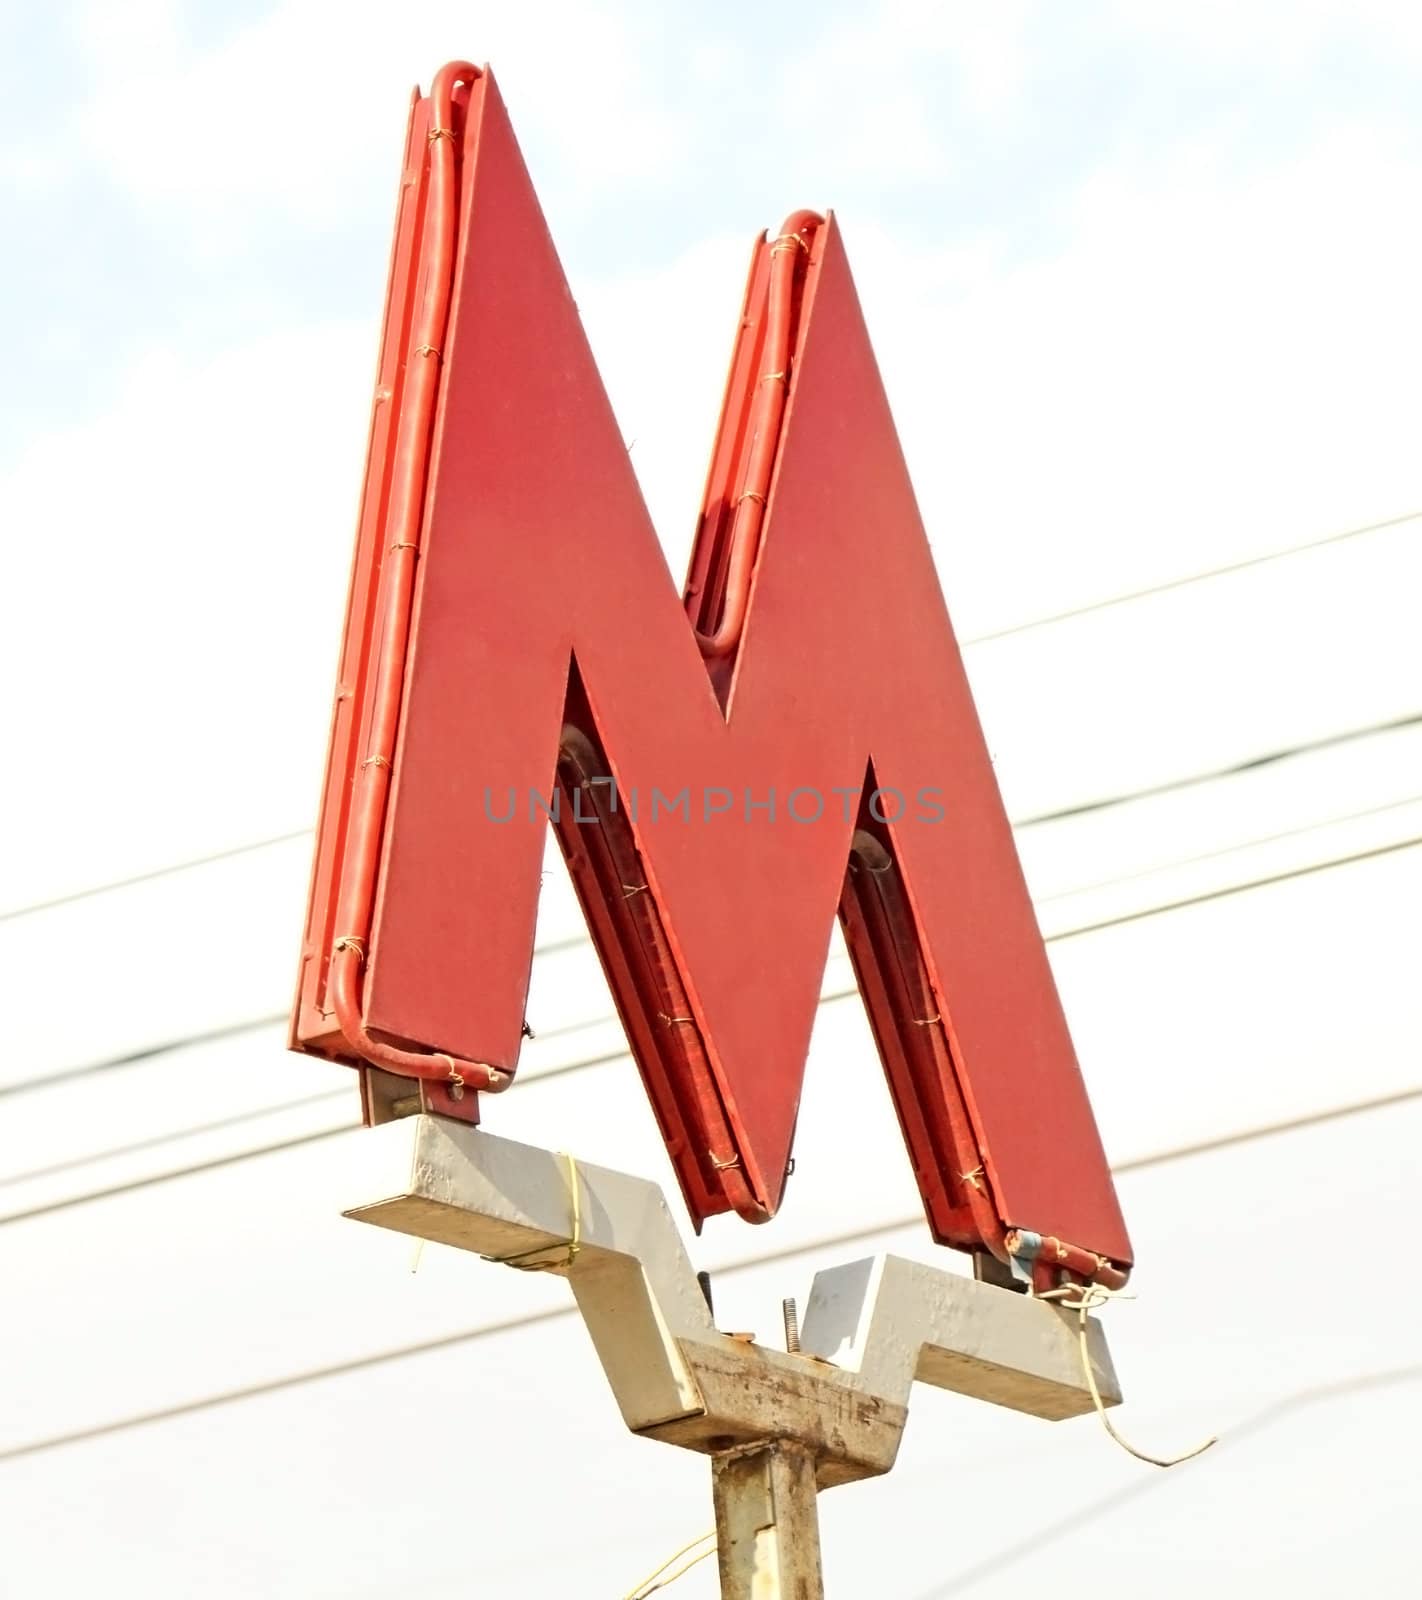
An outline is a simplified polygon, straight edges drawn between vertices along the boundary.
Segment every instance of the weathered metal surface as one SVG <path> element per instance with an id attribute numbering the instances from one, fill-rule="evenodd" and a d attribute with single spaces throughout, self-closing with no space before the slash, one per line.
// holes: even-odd
<path id="1" fill-rule="evenodd" d="M 712 1465 L 719 1573 L 723 1600 L 823 1600 L 814 1461 L 810 1453 L 798 1445 L 778 1441 L 718 1456 Z"/>
<path id="2" fill-rule="evenodd" d="M 817 1600 L 822 1594 L 816 1494 L 822 1489 L 889 1472 L 897 1456 L 914 1378 L 1051 1419 L 1077 1414 L 1095 1404 L 1080 1365 L 1075 1319 L 1048 1302 L 887 1256 L 816 1274 L 796 1352 L 780 1352 L 719 1331 L 660 1188 L 648 1182 L 422 1114 L 385 1123 L 365 1138 L 371 1189 L 347 1216 L 468 1250 L 520 1269 L 552 1272 L 567 1277 L 629 1429 L 712 1457 L 720 1588 L 725 1600 Z M 1099 1326 L 1088 1319 L 1088 1343 L 1100 1392 L 1108 1405 L 1120 1398 Z"/>
<path id="3" fill-rule="evenodd" d="M 718 1331 L 661 1189 L 655 1184 L 429 1116 L 413 1116 L 383 1125 L 364 1136 L 366 1193 L 347 1216 L 568 1278 L 629 1429 L 709 1455 L 767 1438 L 795 1439 L 814 1454 L 822 1487 L 887 1472 L 895 1459 L 914 1379 L 1052 1420 L 1087 1413 L 1094 1405 L 1080 1365 L 1076 1316 L 1053 1304 L 898 1258 L 879 1257 L 817 1274 L 800 1331 L 801 1352 L 793 1355 Z M 1121 1398 L 1098 1323 L 1089 1320 L 1089 1341 L 1098 1384 L 1107 1405 Z"/>
<path id="4" fill-rule="evenodd" d="M 436 344 L 442 370 L 417 518 L 392 530 L 392 434 L 378 405 L 294 1039 L 300 1047 L 429 1079 L 428 1107 L 469 1116 L 476 1085 L 503 1087 L 516 1067 L 531 962 L 546 805 L 560 801 L 558 830 L 594 939 L 694 1218 L 733 1208 L 752 1221 L 772 1216 L 782 1196 L 831 919 L 838 907 L 934 1236 L 1004 1257 L 1010 1226 L 1069 1242 L 1081 1263 L 1126 1268 L 1131 1252 L 834 220 L 798 212 L 775 239 L 757 242 L 686 594 L 674 589 L 493 80 L 468 69 L 433 128 L 417 105 L 382 360 L 383 404 L 402 414 Z M 440 276 L 420 252 L 450 171 L 458 175 L 447 325 L 437 341 L 418 318 Z M 401 711 L 396 744 L 369 734 L 394 673 Z M 378 844 L 366 920 L 364 886 L 370 840 Z"/>
<path id="5" fill-rule="evenodd" d="M 857 1373 L 867 1390 L 906 1402 L 912 1379 L 1050 1419 L 1069 1418 L 1091 1410 L 1093 1404 L 1081 1371 L 1075 1314 L 1055 1306 L 976 1281 L 946 1278 L 939 1270 L 890 1255 L 818 1272 L 800 1336 L 801 1349 Z M 1120 1392 L 1098 1322 L 1088 1324 L 1088 1348 L 1099 1390 L 1106 1405 L 1119 1404 Z"/>

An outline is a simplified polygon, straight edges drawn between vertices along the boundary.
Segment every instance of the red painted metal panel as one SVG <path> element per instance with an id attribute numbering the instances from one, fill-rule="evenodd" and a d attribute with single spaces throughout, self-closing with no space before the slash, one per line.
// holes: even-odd
<path id="1" fill-rule="evenodd" d="M 458 246 L 420 527 L 418 577 L 393 673 L 404 700 L 392 764 L 361 732 L 378 667 L 350 668 L 393 589 L 370 575 L 389 561 L 387 513 L 371 508 L 385 446 L 378 414 L 341 683 L 355 705 L 338 709 L 294 1043 L 350 1061 L 393 1049 L 419 1077 L 501 1087 L 517 1065 L 533 942 L 545 818 L 532 797 L 560 798 L 559 837 L 692 1213 L 770 1217 L 781 1199 L 831 920 L 838 908 L 935 1237 L 1004 1256 L 1012 1226 L 1070 1243 L 1072 1272 L 1127 1266 L 1131 1252 L 834 221 L 798 212 L 775 239 L 757 242 L 686 596 L 677 597 L 493 80 L 466 70 L 468 122 L 458 142 Z M 377 791 L 378 876 L 368 920 L 352 927 L 350 812 Z M 417 274 L 401 266 L 401 238 L 420 239 L 420 178 L 402 204 L 382 383 Z M 363 1011 L 352 1029 L 333 1027 L 332 972 Z M 861 1076 L 844 1087 L 846 1109 L 875 1088 Z"/>

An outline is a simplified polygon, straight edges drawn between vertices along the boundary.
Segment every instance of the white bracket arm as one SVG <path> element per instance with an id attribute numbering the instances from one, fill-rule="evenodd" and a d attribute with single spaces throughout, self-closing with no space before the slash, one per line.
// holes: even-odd
<path id="1" fill-rule="evenodd" d="M 1094 1404 L 1084 1378 L 1076 1313 L 1028 1296 L 894 1256 L 881 1256 L 817 1272 L 801 1327 L 801 1348 L 854 1375 L 866 1390 L 905 1405 L 914 1379 L 1054 1421 L 1091 1411 Z M 1119 1404 L 1121 1395 L 1099 1322 L 1087 1318 L 1087 1349 L 1097 1387 L 1105 1405 Z"/>
<path id="2" fill-rule="evenodd" d="M 800 1353 L 776 1351 L 717 1331 L 664 1195 L 656 1184 L 426 1114 L 389 1122 L 360 1136 L 369 1175 L 364 1199 L 346 1215 L 525 1268 L 567 1276 L 629 1429 L 714 1455 L 765 1439 L 795 1440 L 814 1454 L 821 1486 L 887 1471 L 894 1462 L 914 1379 L 1053 1420 L 1090 1412 L 1094 1404 L 1082 1370 L 1076 1315 L 1026 1295 L 895 1257 L 874 1258 L 817 1273 L 803 1322 Z M 1121 1398 L 1099 1324 L 1088 1319 L 1088 1347 L 1098 1387 L 1106 1405 Z"/>

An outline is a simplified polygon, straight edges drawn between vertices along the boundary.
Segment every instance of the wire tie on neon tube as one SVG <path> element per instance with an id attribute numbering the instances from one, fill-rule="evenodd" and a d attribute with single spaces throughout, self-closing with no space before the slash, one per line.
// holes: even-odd
<path id="1" fill-rule="evenodd" d="M 913 1025 L 920 1026 L 930 1026 L 941 1022 L 941 1015 L 936 1013 L 931 1016 L 924 1018 L 916 1018 L 912 1019 Z"/>
<path id="2" fill-rule="evenodd" d="M 392 764 L 389 759 L 381 755 L 373 755 L 362 762 L 362 767 L 376 767 L 383 766 L 389 769 Z"/>
<path id="3" fill-rule="evenodd" d="M 1078 1315 L 1078 1345 L 1083 1374 L 1096 1411 L 1107 1433 L 1114 1442 L 1136 1459 L 1161 1468 L 1169 1468 L 1198 1457 L 1218 1442 L 1218 1435 L 1212 1435 L 1194 1448 L 1175 1457 L 1160 1458 L 1141 1451 L 1127 1441 L 1112 1424 L 1101 1396 L 1090 1357 L 1088 1341 L 1088 1313 L 1115 1300 L 1135 1297 L 1099 1284 L 1067 1285 L 1035 1295 L 1037 1299 L 1056 1303 Z"/>
<path id="4" fill-rule="evenodd" d="M 631 885 L 623 884 L 622 887 L 624 894 L 624 898 L 632 898 L 636 893 L 645 892 L 648 888 L 648 884 Z"/>
<path id="5" fill-rule="evenodd" d="M 660 1020 L 669 1026 L 679 1024 L 690 1024 L 695 1022 L 695 1018 L 691 1016 L 677 1016 L 659 1012 L 658 1016 Z"/>
<path id="6" fill-rule="evenodd" d="M 333 946 L 333 953 L 340 953 L 348 949 L 355 950 L 359 961 L 363 963 L 366 957 L 365 941 L 359 937 L 351 936 L 342 936 L 336 940 Z"/>
<path id="7" fill-rule="evenodd" d="M 452 140 L 457 136 L 454 128 L 435 126 L 429 130 L 428 137 L 429 142 L 433 143 L 442 138 L 447 138 Z"/>
<path id="8" fill-rule="evenodd" d="M 764 506 L 766 503 L 766 498 L 764 494 L 753 490 L 745 490 L 738 498 L 737 503 L 738 505 L 746 500 L 755 500 L 760 502 Z"/>
<path id="9" fill-rule="evenodd" d="M 771 254 L 784 253 L 792 247 L 797 247 L 809 254 L 809 243 L 799 234 L 791 233 L 778 236 L 771 244 Z"/>
<path id="10" fill-rule="evenodd" d="M 982 1190 L 981 1180 L 984 1174 L 984 1167 L 980 1164 L 969 1171 L 959 1174 L 960 1181 L 969 1185 L 976 1190 Z"/>
<path id="11" fill-rule="evenodd" d="M 764 383 L 775 381 L 779 381 L 788 385 L 788 380 L 789 376 L 788 371 L 781 370 L 767 373 L 760 378 L 759 382 Z"/>
<path id="12" fill-rule="evenodd" d="M 418 550 L 418 545 L 412 541 L 400 541 L 389 547 L 389 553 L 394 553 L 400 550 L 405 549 Z"/>
<path id="13" fill-rule="evenodd" d="M 427 344 L 422 344 L 414 348 L 412 354 L 417 355 L 432 356 L 438 359 L 441 354 L 440 348 Z"/>
<path id="14" fill-rule="evenodd" d="M 575 1158 L 564 1151 L 563 1158 L 567 1163 L 571 1200 L 571 1233 L 569 1239 L 562 1243 L 543 1244 L 502 1256 L 481 1256 L 484 1261 L 511 1266 L 520 1271 L 541 1271 L 559 1268 L 569 1268 L 580 1252 L 582 1215 L 579 1174 Z M 567 1251 L 562 1259 L 531 1260 L 531 1258 L 561 1250 Z"/>

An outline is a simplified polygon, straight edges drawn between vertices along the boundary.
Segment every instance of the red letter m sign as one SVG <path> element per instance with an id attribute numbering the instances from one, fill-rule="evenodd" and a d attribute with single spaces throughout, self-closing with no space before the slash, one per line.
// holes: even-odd
<path id="1" fill-rule="evenodd" d="M 367 1084 L 407 1078 L 408 1101 L 471 1117 L 479 1091 L 504 1088 L 517 1067 L 548 815 L 558 833 L 615 1001 L 694 1218 L 732 1209 L 754 1222 L 773 1216 L 782 1195 L 832 919 L 839 914 L 932 1230 L 940 1241 L 1006 1258 L 1021 1241 L 1075 1273 L 1118 1281 L 1130 1248 L 834 221 L 799 213 L 756 247 L 687 588 L 676 594 L 497 91 L 487 73 L 447 67 L 412 113 L 367 479 L 295 1027 L 295 1045 L 364 1066 Z M 850 1117 L 862 1078 L 842 1094 Z"/>

